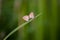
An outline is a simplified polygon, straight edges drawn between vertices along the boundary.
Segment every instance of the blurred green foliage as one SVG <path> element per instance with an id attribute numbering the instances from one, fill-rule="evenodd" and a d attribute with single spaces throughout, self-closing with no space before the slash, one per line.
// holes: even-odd
<path id="1" fill-rule="evenodd" d="M 17 32 L 10 36 L 7 40 L 60 40 L 60 0 L 1 0 L 0 3 L 0 40 L 1 40 L 14 29 L 19 25 L 20 25 L 25 22 L 22 18 L 24 15 L 28 15 L 30 12 L 34 12 L 35 16 L 40 13 L 43 14 L 37 18 L 22 28 L 17 31 Z M 4 36 L 3 34 L 4 32 Z"/>

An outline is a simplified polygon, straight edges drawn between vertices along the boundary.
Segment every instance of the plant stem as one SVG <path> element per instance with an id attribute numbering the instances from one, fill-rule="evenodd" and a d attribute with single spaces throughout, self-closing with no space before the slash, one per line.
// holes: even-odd
<path id="1" fill-rule="evenodd" d="M 20 25 L 9 33 L 3 40 L 5 40 L 18 30 L 23 27 L 27 24 L 31 22 L 33 19 L 30 20 Z M 40 16 L 42 14 L 39 13 L 34 19 Z"/>

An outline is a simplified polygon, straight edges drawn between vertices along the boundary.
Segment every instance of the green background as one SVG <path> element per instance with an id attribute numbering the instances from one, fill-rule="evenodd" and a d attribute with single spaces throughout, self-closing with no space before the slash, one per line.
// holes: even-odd
<path id="1" fill-rule="evenodd" d="M 34 12 L 34 14 L 35 16 L 39 14 L 40 12 L 42 15 L 35 19 L 31 22 L 26 25 L 22 28 L 20 29 L 8 38 L 7 40 L 60 40 L 60 0 L 0 0 L 0 40 L 1 40 L 14 29 L 25 22 L 22 18 L 24 15 L 29 15 L 30 12 Z"/>

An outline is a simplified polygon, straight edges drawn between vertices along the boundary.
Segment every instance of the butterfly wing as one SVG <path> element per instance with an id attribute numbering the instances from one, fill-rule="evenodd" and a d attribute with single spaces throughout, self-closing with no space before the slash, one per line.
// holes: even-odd
<path id="1" fill-rule="evenodd" d="M 29 16 L 27 15 L 25 16 L 23 16 L 23 18 L 25 21 L 29 21 Z"/>
<path id="2" fill-rule="evenodd" d="M 28 17 L 33 19 L 34 17 L 34 13 L 32 12 L 28 15 L 30 16 Z"/>

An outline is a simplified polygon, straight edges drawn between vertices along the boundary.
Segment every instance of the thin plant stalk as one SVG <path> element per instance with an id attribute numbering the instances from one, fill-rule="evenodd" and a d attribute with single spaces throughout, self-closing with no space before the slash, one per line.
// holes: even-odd
<path id="1" fill-rule="evenodd" d="M 33 19 L 30 20 L 20 25 L 8 34 L 3 40 L 5 40 L 18 30 L 26 25 L 32 21 Z M 42 14 L 39 13 L 34 19 L 40 16 Z"/>

